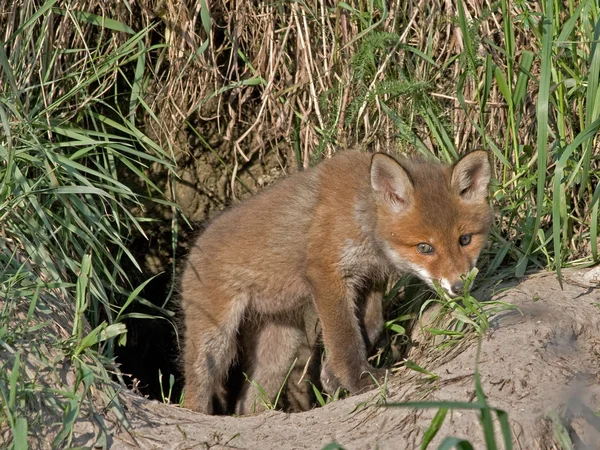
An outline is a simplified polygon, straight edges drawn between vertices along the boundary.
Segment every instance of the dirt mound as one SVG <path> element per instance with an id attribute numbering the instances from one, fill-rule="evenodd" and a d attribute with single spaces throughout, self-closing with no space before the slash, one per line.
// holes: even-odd
<path id="1" fill-rule="evenodd" d="M 479 368 L 484 390 L 491 405 L 508 411 L 515 448 L 538 449 L 554 449 L 553 430 L 557 425 L 546 416 L 550 411 L 568 431 L 577 448 L 596 448 L 600 442 L 600 385 L 599 381 L 600 351 L 600 294 L 598 278 L 588 271 L 567 273 L 562 289 L 553 274 L 536 275 L 494 297 L 518 306 L 518 310 L 500 313 L 491 322 L 492 328 L 482 341 Z M 305 413 L 287 414 L 273 411 L 246 418 L 207 416 L 129 395 L 124 397 L 132 427 L 131 432 L 116 430 L 109 443 L 110 448 L 262 448 L 319 448 L 333 441 L 348 449 L 411 449 L 419 447 L 436 411 L 383 407 L 382 392 L 374 391 L 351 397 Z M 425 382 L 424 376 L 409 371 L 391 376 L 386 403 L 421 399 L 434 400 L 473 401 L 475 397 L 474 370 L 478 342 L 473 339 L 451 358 L 439 358 L 437 363 L 424 360 L 423 345 L 408 357 L 440 376 L 436 383 Z M 476 448 L 485 448 L 477 412 L 456 410 L 449 413 L 433 445 L 450 435 L 469 439 Z M 85 434 L 73 444 L 83 444 Z"/>

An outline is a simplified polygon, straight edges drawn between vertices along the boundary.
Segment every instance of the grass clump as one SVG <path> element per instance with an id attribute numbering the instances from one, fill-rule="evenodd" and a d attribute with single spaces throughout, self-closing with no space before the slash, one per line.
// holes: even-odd
<path id="1" fill-rule="evenodd" d="M 145 173 L 143 168 L 156 163 L 172 171 L 172 157 L 145 135 L 135 116 L 146 106 L 139 94 L 148 75 L 145 71 L 147 29 L 137 33 L 123 23 L 87 12 L 55 7 L 55 2 L 26 2 L 18 15 L 0 15 L 4 42 L 0 50 L 0 275 L 0 441 L 3 448 L 27 448 L 27 442 L 49 442 L 54 447 L 72 446 L 76 420 L 89 423 L 97 445 L 105 446 L 108 427 L 97 408 L 105 408 L 112 420 L 127 426 L 117 395 L 119 388 L 113 381 L 115 344 L 126 339 L 126 329 L 121 320 L 135 285 L 130 269 L 141 270 L 128 246 L 133 236 L 144 232 L 144 202 L 164 201 L 164 194 Z"/>
<path id="2" fill-rule="evenodd" d="M 581 2 L 501 2 L 474 5 L 459 0 L 441 5 L 425 3 L 345 2 L 330 7 L 320 2 L 313 4 L 266 3 L 251 11 L 247 9 L 211 11 L 212 23 L 225 26 L 241 19 L 246 27 L 236 40 L 224 35 L 224 46 L 209 42 L 226 66 L 208 66 L 238 75 L 226 87 L 212 91 L 216 96 L 232 95 L 253 119 L 245 121 L 236 113 L 229 123 L 235 145 L 219 156 L 225 161 L 249 161 L 253 155 L 267 155 L 271 149 L 306 166 L 339 147 L 358 145 L 372 150 L 420 152 L 449 162 L 465 151 L 483 146 L 493 154 L 496 179 L 493 194 L 498 219 L 485 276 L 503 269 L 502 276 L 523 276 L 527 271 L 597 263 L 598 183 L 598 54 L 596 50 L 598 6 L 593 0 Z M 254 134 L 266 135 L 267 140 L 251 141 Z M 235 47 L 238 59 L 227 53 Z M 211 109 L 206 104 L 204 118 Z M 293 149 L 288 155 L 282 147 Z"/>

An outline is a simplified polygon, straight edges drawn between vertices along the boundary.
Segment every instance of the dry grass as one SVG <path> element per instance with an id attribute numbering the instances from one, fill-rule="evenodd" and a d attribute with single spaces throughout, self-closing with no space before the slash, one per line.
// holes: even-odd
<path id="1" fill-rule="evenodd" d="M 465 1 L 463 23 L 456 1 L 358 1 L 336 4 L 322 0 L 310 2 L 199 2 L 195 11 L 182 7 L 163 9 L 161 30 L 170 47 L 163 49 L 162 71 L 157 71 L 153 109 L 159 112 L 163 133 L 155 130 L 161 141 L 175 145 L 179 162 L 194 171 L 208 155 L 215 161 L 207 168 L 221 172 L 218 180 L 193 173 L 184 183 L 216 200 L 206 209 L 217 208 L 272 179 L 269 168 L 284 172 L 307 166 L 340 148 L 358 147 L 376 151 L 422 152 L 450 161 L 458 154 L 483 146 L 494 154 L 498 184 L 494 190 L 501 232 L 495 238 L 500 248 L 509 246 L 507 263 L 519 262 L 518 275 L 529 267 L 554 267 L 594 255 L 589 223 L 593 219 L 592 202 L 598 167 L 598 139 L 589 142 L 593 151 L 579 159 L 590 179 L 576 186 L 563 204 L 576 211 L 573 217 L 560 217 L 569 231 L 553 244 L 563 246 L 563 252 L 555 263 L 547 237 L 553 223 L 559 222 L 556 207 L 540 204 L 552 190 L 556 158 L 596 116 L 590 112 L 581 118 L 586 76 L 589 72 L 590 24 L 581 19 L 566 37 L 576 43 L 567 48 L 553 47 L 552 61 L 542 61 L 541 6 L 530 2 Z M 536 112 L 542 64 L 559 79 L 552 79 L 547 120 L 550 128 L 549 148 L 538 154 L 540 117 Z M 556 14 L 552 29 L 555 41 L 575 8 L 567 1 Z M 182 201 L 183 210 L 201 221 L 208 217 L 193 204 Z M 575 73 L 571 80 L 581 87 L 568 91 L 560 88 L 563 80 Z M 257 160 L 268 168 L 256 171 Z"/>
<path id="2" fill-rule="evenodd" d="M 278 148 L 282 142 L 293 148 L 295 138 L 300 140 L 301 161 L 306 167 L 317 150 L 335 151 L 334 145 L 372 145 L 375 150 L 394 148 L 398 145 L 398 130 L 392 119 L 381 109 L 380 102 L 384 102 L 398 114 L 407 118 L 407 124 L 433 152 L 437 149 L 426 122 L 414 117 L 421 105 L 416 105 L 414 98 L 387 93 L 380 82 L 414 84 L 423 83 L 408 94 L 432 96 L 444 111 L 442 118 L 452 130 L 452 140 L 458 152 L 462 152 L 482 144 L 481 139 L 468 124 L 456 95 L 456 80 L 464 70 L 463 62 L 464 45 L 454 2 L 393 2 L 387 12 L 377 7 L 369 11 L 369 2 L 356 2 L 352 5 L 365 12 L 357 15 L 342 7 L 335 8 L 327 2 L 242 2 L 211 2 L 209 14 L 212 20 L 208 33 L 198 22 L 198 11 L 169 8 L 164 19 L 170 69 L 155 81 L 162 89 L 161 117 L 174 137 L 181 124 L 196 114 L 202 122 L 214 122 L 224 139 L 222 156 L 247 162 L 255 155 Z M 485 10 L 487 17 L 480 20 L 480 35 L 502 46 L 502 21 L 500 12 L 489 13 L 490 2 L 469 2 L 466 16 L 481 18 Z M 507 107 L 495 85 L 486 112 L 486 132 L 501 139 L 507 128 Z M 472 118 L 477 119 L 479 102 L 475 97 L 475 76 L 468 80 L 463 91 Z M 481 42 L 476 50 L 483 55 L 490 54 L 499 68 L 506 69 L 506 61 L 496 49 Z M 364 42 L 374 33 L 389 33 L 388 41 L 373 49 L 365 48 Z M 516 38 L 516 47 L 536 51 L 526 34 Z M 183 56 L 199 49 L 208 38 L 208 48 L 191 61 Z M 430 55 L 434 63 L 414 55 L 407 46 Z M 521 136 L 526 143 L 532 135 L 525 126 Z M 371 56 L 372 61 L 357 61 Z M 477 67 L 478 76 L 485 68 Z"/>

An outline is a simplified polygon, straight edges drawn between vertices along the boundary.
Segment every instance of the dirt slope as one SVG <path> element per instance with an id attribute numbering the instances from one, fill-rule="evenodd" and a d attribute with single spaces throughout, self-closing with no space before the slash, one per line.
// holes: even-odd
<path id="1" fill-rule="evenodd" d="M 491 405 L 508 410 L 516 449 L 554 449 L 551 423 L 543 416 L 550 410 L 558 411 L 577 448 L 600 449 L 600 417 L 596 414 L 600 409 L 600 283 L 600 269 L 593 272 L 572 272 L 568 274 L 562 291 L 554 275 L 546 274 L 533 277 L 495 297 L 517 305 L 523 315 L 515 311 L 500 313 L 493 321 L 493 329 L 482 342 L 480 369 L 484 389 Z M 189 411 L 128 395 L 124 400 L 129 410 L 133 432 L 117 431 L 109 442 L 110 448 L 171 448 L 317 449 L 334 440 L 348 449 L 417 449 L 436 410 L 415 411 L 374 406 L 381 395 L 374 391 L 349 398 L 306 413 L 290 414 L 271 412 L 245 418 L 203 416 Z M 421 398 L 469 401 L 474 399 L 473 371 L 477 346 L 474 340 L 460 354 L 434 362 L 424 360 L 422 347 L 410 357 L 439 375 L 438 390 L 414 374 L 395 374 L 390 381 L 388 401 L 416 400 Z M 444 437 L 451 435 L 468 438 L 477 449 L 485 448 L 477 413 L 455 410 L 448 418 L 431 449 Z M 84 443 L 86 436 L 81 434 L 73 445 Z M 366 407 L 356 407 L 362 402 L 368 402 Z"/>

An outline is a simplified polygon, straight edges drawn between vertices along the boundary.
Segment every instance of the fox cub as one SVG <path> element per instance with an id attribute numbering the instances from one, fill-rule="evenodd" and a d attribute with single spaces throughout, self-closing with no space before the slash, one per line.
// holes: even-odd
<path id="1" fill-rule="evenodd" d="M 373 368 L 367 361 L 369 348 L 378 340 L 383 330 L 382 285 L 389 275 L 401 273 L 415 274 L 431 286 L 435 280 L 452 296 L 459 294 L 463 286 L 462 277 L 473 267 L 486 240 L 491 221 L 491 211 L 487 198 L 491 169 L 486 151 L 470 152 L 452 166 L 416 159 L 397 160 L 383 153 L 369 154 L 345 151 L 311 169 L 291 176 L 252 198 L 226 211 L 213 221 L 191 249 L 181 282 L 181 299 L 185 325 L 184 365 L 185 377 L 185 407 L 210 415 L 225 397 L 224 384 L 230 366 L 237 358 L 239 344 L 243 355 L 242 370 L 274 400 L 305 336 L 304 319 L 316 309 L 327 357 L 321 370 L 321 379 L 327 391 L 342 386 L 353 393 L 365 390 L 383 378 L 386 372 Z M 236 402 L 236 413 L 247 414 L 262 408 L 255 389 L 245 382 Z"/>

